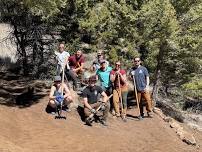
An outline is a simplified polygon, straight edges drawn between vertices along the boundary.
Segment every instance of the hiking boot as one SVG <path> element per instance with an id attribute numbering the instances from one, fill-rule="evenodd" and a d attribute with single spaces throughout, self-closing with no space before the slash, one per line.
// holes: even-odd
<path id="1" fill-rule="evenodd" d="M 52 111 L 51 113 L 52 115 L 56 115 L 56 112 Z"/>
<path id="2" fill-rule="evenodd" d="M 153 114 L 151 112 L 147 112 L 147 114 L 149 118 L 153 118 Z"/>
<path id="3" fill-rule="evenodd" d="M 104 126 L 108 126 L 105 120 L 100 120 L 101 124 Z"/>
<path id="4" fill-rule="evenodd" d="M 71 112 L 70 108 L 66 105 L 65 104 L 62 108 L 62 110 L 67 112 Z"/>
<path id="5" fill-rule="evenodd" d="M 123 122 L 127 122 L 126 116 L 125 115 L 123 116 L 122 117 Z"/>
<path id="6" fill-rule="evenodd" d="M 87 124 L 85 125 L 92 126 L 92 122 L 86 118 L 85 123 Z"/>
<path id="7" fill-rule="evenodd" d="M 116 116 L 116 114 L 114 110 L 112 110 L 111 113 L 113 116 Z"/>
<path id="8" fill-rule="evenodd" d="M 121 116 L 120 113 L 116 113 L 115 115 L 116 117 L 120 117 Z"/>
<path id="9" fill-rule="evenodd" d="M 140 114 L 138 117 L 139 120 L 143 120 L 143 118 Z"/>
<path id="10" fill-rule="evenodd" d="M 141 117 L 144 118 L 144 113 L 141 113 Z"/>

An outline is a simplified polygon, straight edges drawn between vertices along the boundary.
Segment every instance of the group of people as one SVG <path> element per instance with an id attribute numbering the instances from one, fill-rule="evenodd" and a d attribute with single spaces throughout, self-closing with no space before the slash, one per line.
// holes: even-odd
<path id="1" fill-rule="evenodd" d="M 89 69 L 95 73 L 87 79 L 88 84 L 82 91 L 82 102 L 84 106 L 84 113 L 87 119 L 91 114 L 96 115 L 100 106 L 101 108 L 102 114 L 99 120 L 103 125 L 107 125 L 106 121 L 108 116 L 109 111 L 111 110 L 112 114 L 118 118 L 120 117 L 125 123 L 127 120 L 126 116 L 127 112 L 127 105 L 128 85 L 128 81 L 126 71 L 123 69 L 121 69 L 121 62 L 119 61 L 115 62 L 113 69 L 105 58 L 103 51 L 97 51 L 97 59 L 94 61 Z M 82 75 L 84 72 L 84 62 L 85 62 L 82 50 L 78 49 L 75 54 L 71 56 L 65 49 L 65 45 L 61 43 L 59 46 L 59 51 L 56 52 L 57 66 L 57 76 L 55 76 L 54 83 L 51 88 L 48 105 L 53 108 L 54 108 L 58 105 L 60 101 L 64 101 L 63 102 L 64 109 L 69 109 L 68 106 L 73 100 L 69 89 L 65 83 L 62 83 L 62 72 L 66 76 L 68 80 L 73 80 L 74 90 L 77 91 L 78 87 L 79 75 Z M 146 103 L 146 108 L 148 117 L 152 117 L 152 100 L 150 96 L 149 89 L 149 75 L 148 71 L 145 67 L 141 65 L 141 61 L 139 57 L 136 57 L 133 59 L 134 65 L 130 70 L 130 76 L 131 80 L 133 80 L 137 97 L 136 97 L 140 108 L 140 112 L 139 119 L 144 118 L 144 112 L 143 107 L 141 103 L 143 98 Z M 92 125 L 90 121 L 86 121 L 87 125 Z"/>

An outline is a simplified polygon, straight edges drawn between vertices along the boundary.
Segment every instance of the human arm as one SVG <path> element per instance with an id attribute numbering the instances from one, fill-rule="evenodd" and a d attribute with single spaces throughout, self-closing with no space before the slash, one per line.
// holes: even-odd
<path id="1" fill-rule="evenodd" d="M 149 85 L 150 81 L 149 76 L 146 76 L 146 84 L 145 91 L 148 91 L 149 89 Z"/>
<path id="2" fill-rule="evenodd" d="M 56 98 L 56 96 L 54 96 L 55 87 L 53 86 L 52 86 L 50 91 L 49 98 L 51 100 L 55 100 Z"/>
<path id="3" fill-rule="evenodd" d="M 145 67 L 144 70 L 144 71 L 146 82 L 146 86 L 144 90 L 147 91 L 149 90 L 149 86 L 150 80 L 148 71 Z"/>
<path id="4" fill-rule="evenodd" d="M 114 71 L 111 71 L 110 74 L 110 81 L 113 82 L 115 81 L 116 74 L 115 76 Z"/>
<path id="5" fill-rule="evenodd" d="M 106 93 L 104 91 L 100 94 L 103 96 L 103 101 L 102 102 L 106 103 L 108 101 L 108 97 Z"/>
<path id="6" fill-rule="evenodd" d="M 65 92 L 64 98 L 70 97 L 71 95 L 71 93 L 66 84 L 63 84 L 64 94 Z"/>
<path id="7" fill-rule="evenodd" d="M 83 103 L 85 107 L 86 107 L 90 110 L 92 110 L 93 109 L 88 102 L 88 101 L 87 97 L 84 97 L 83 99 Z"/>
<path id="8" fill-rule="evenodd" d="M 63 67 L 64 69 L 66 65 L 68 70 L 69 68 L 69 59 L 70 55 L 67 51 L 67 53 L 64 63 L 64 67 Z"/>
<path id="9" fill-rule="evenodd" d="M 84 63 L 79 64 L 78 62 L 78 68 L 75 69 L 76 73 L 77 72 L 81 70 L 84 70 Z"/>
<path id="10" fill-rule="evenodd" d="M 98 71 L 95 76 L 96 76 L 96 80 L 99 80 Z"/>
<path id="11" fill-rule="evenodd" d="M 123 69 L 121 72 L 119 70 L 120 81 L 122 81 L 124 83 L 128 82 L 127 81 L 126 73 Z"/>
<path id="12" fill-rule="evenodd" d="M 82 72 L 84 69 L 84 59 L 83 54 L 80 59 L 76 62 L 76 66 L 75 67 L 74 72 L 77 72 L 81 70 Z"/>

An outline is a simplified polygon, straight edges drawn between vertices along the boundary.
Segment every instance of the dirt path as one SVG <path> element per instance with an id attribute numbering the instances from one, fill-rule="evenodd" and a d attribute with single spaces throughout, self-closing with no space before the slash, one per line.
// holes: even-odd
<path id="1" fill-rule="evenodd" d="M 81 151 L 96 152 L 138 152 L 187 152 L 202 151 L 202 149 L 187 145 L 181 141 L 170 127 L 156 115 L 155 115 L 153 119 L 146 118 L 142 121 L 139 121 L 133 118 L 129 119 L 127 123 L 124 123 L 120 120 L 115 119 L 110 116 L 109 121 L 109 127 L 104 127 L 99 124 L 96 124 L 92 127 L 85 126 L 77 112 L 75 110 L 69 113 L 67 120 L 55 120 L 53 116 L 48 114 L 44 111 L 47 101 L 47 95 L 45 98 L 41 99 L 39 103 L 27 108 L 0 106 L 0 126 L 1 130 L 0 137 L 0 152 L 70 152 L 72 151 L 77 152 Z M 202 140 L 202 136 L 198 136 L 198 140 Z M 134 112 L 131 109 L 129 113 Z"/>

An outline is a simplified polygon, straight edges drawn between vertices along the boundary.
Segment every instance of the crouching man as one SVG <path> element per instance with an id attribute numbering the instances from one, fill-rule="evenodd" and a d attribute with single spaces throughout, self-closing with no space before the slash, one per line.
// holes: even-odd
<path id="1" fill-rule="evenodd" d="M 61 76 L 55 76 L 54 81 L 54 83 L 51 88 L 49 96 L 49 101 L 48 105 L 53 108 L 56 108 L 56 106 L 60 105 L 63 100 L 63 110 L 67 110 L 68 109 L 68 105 L 73 101 L 72 98 L 71 94 L 66 84 L 61 82 Z M 63 92 L 63 94 L 61 93 Z M 63 88 L 63 91 L 62 90 Z"/>
<path id="2" fill-rule="evenodd" d="M 92 126 L 92 121 L 89 121 L 88 119 L 90 115 L 97 116 L 98 112 L 100 113 L 101 111 L 101 116 L 99 116 L 99 121 L 105 126 L 107 126 L 106 120 L 108 116 L 109 108 L 108 97 L 105 92 L 104 92 L 100 86 L 97 86 L 95 85 L 96 81 L 96 76 L 91 76 L 88 81 L 89 84 L 88 85 L 83 91 L 82 94 L 84 107 L 84 111 L 86 118 L 86 124 Z M 102 101 L 98 101 L 101 94 L 102 96 Z M 100 106 L 102 107 L 99 111 L 97 110 Z"/>

